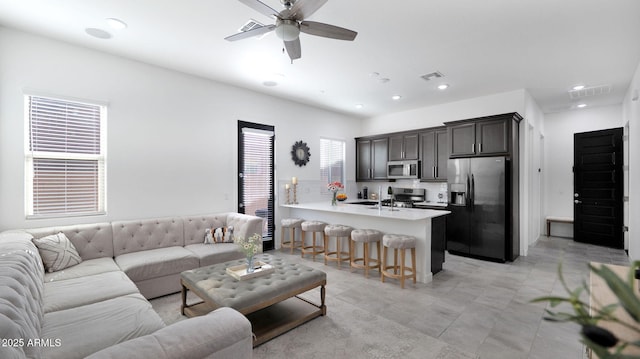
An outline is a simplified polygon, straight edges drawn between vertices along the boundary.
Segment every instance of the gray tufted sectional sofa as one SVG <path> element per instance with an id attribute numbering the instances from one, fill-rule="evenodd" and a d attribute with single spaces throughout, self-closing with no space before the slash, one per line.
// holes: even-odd
<path id="1" fill-rule="evenodd" d="M 235 236 L 248 236 L 262 231 L 263 218 L 235 213 L 224 213 L 214 215 L 112 222 L 8 231 L 0 233 L 0 342 L 0 358 L 129 358 L 250 358 L 252 354 L 252 338 L 251 325 L 243 315 L 230 308 L 222 308 L 202 317 L 194 318 L 166 326 L 146 299 L 177 292 L 181 289 L 179 278 L 182 271 L 243 257 L 234 243 L 203 244 L 205 228 L 233 226 Z M 39 252 L 30 239 L 64 232 L 83 259 L 81 263 L 57 272 L 46 273 Z"/>

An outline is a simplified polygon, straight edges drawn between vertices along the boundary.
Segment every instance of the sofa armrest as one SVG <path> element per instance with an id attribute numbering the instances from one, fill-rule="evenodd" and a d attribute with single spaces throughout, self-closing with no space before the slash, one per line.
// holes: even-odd
<path id="1" fill-rule="evenodd" d="M 239 237 L 246 238 L 251 236 L 258 232 L 262 236 L 264 219 L 260 217 L 245 214 L 237 213 L 229 213 L 226 222 L 227 226 L 234 226 L 234 236 Z"/>
<path id="2" fill-rule="evenodd" d="M 130 340 L 99 351 L 87 357 L 91 359 L 122 358 L 151 358 L 158 359 L 199 358 L 233 359 L 238 358 L 252 358 L 253 338 L 251 325 L 247 318 L 232 308 L 223 307 L 203 316 L 180 321 L 148 335 Z"/>

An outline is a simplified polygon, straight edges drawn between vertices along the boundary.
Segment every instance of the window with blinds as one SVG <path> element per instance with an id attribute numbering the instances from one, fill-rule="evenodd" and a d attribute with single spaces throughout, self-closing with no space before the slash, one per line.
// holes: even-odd
<path id="1" fill-rule="evenodd" d="M 322 138 L 320 140 L 320 178 L 323 183 L 332 183 L 330 182 L 338 181 L 345 185 L 345 150 L 346 142 L 341 140 L 337 140 Z M 325 190 L 321 192 L 331 195 Z"/>
<path id="2" fill-rule="evenodd" d="M 27 217 L 56 217 L 105 214 L 105 134 L 106 106 L 46 97 L 25 95 L 27 130 L 26 168 Z"/>
<path id="3" fill-rule="evenodd" d="M 268 241 L 273 238 L 274 224 L 274 137 L 273 126 L 262 125 L 239 121 L 239 167 L 240 172 L 239 191 L 239 211 L 248 214 L 265 218 L 263 233 L 263 240 Z M 264 245 L 265 250 L 270 246 Z"/>

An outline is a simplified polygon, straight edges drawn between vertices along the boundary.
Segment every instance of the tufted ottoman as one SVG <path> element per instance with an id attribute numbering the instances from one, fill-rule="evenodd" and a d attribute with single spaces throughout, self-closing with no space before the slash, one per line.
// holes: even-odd
<path id="1" fill-rule="evenodd" d="M 322 271 L 298 264 L 287 263 L 283 259 L 266 254 L 256 255 L 255 260 L 268 263 L 274 266 L 275 272 L 270 274 L 240 281 L 226 273 L 226 267 L 245 264 L 246 260 L 236 260 L 181 272 L 182 298 L 181 313 L 189 317 L 203 315 L 220 307 L 232 307 L 243 314 L 251 321 L 255 337 L 254 346 L 261 344 L 316 317 L 326 315 L 325 294 L 326 274 Z M 320 305 L 296 296 L 320 286 Z M 187 305 L 186 298 L 189 290 L 204 301 L 198 303 Z"/>

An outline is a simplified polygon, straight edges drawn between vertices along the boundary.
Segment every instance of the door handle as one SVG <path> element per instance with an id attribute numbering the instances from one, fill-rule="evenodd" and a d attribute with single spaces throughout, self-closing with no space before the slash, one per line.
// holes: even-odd
<path id="1" fill-rule="evenodd" d="M 466 188 L 465 202 L 465 206 L 470 206 L 470 188 L 471 188 L 469 175 L 467 175 Z"/>
<path id="2" fill-rule="evenodd" d="M 581 201 L 576 199 L 575 201 L 574 199 L 574 203 L 576 204 L 580 204 L 583 202 Z"/>
<path id="3" fill-rule="evenodd" d="M 470 201 L 472 206 L 476 205 L 475 204 L 475 181 L 473 173 L 471 176 L 471 188 Z"/>

